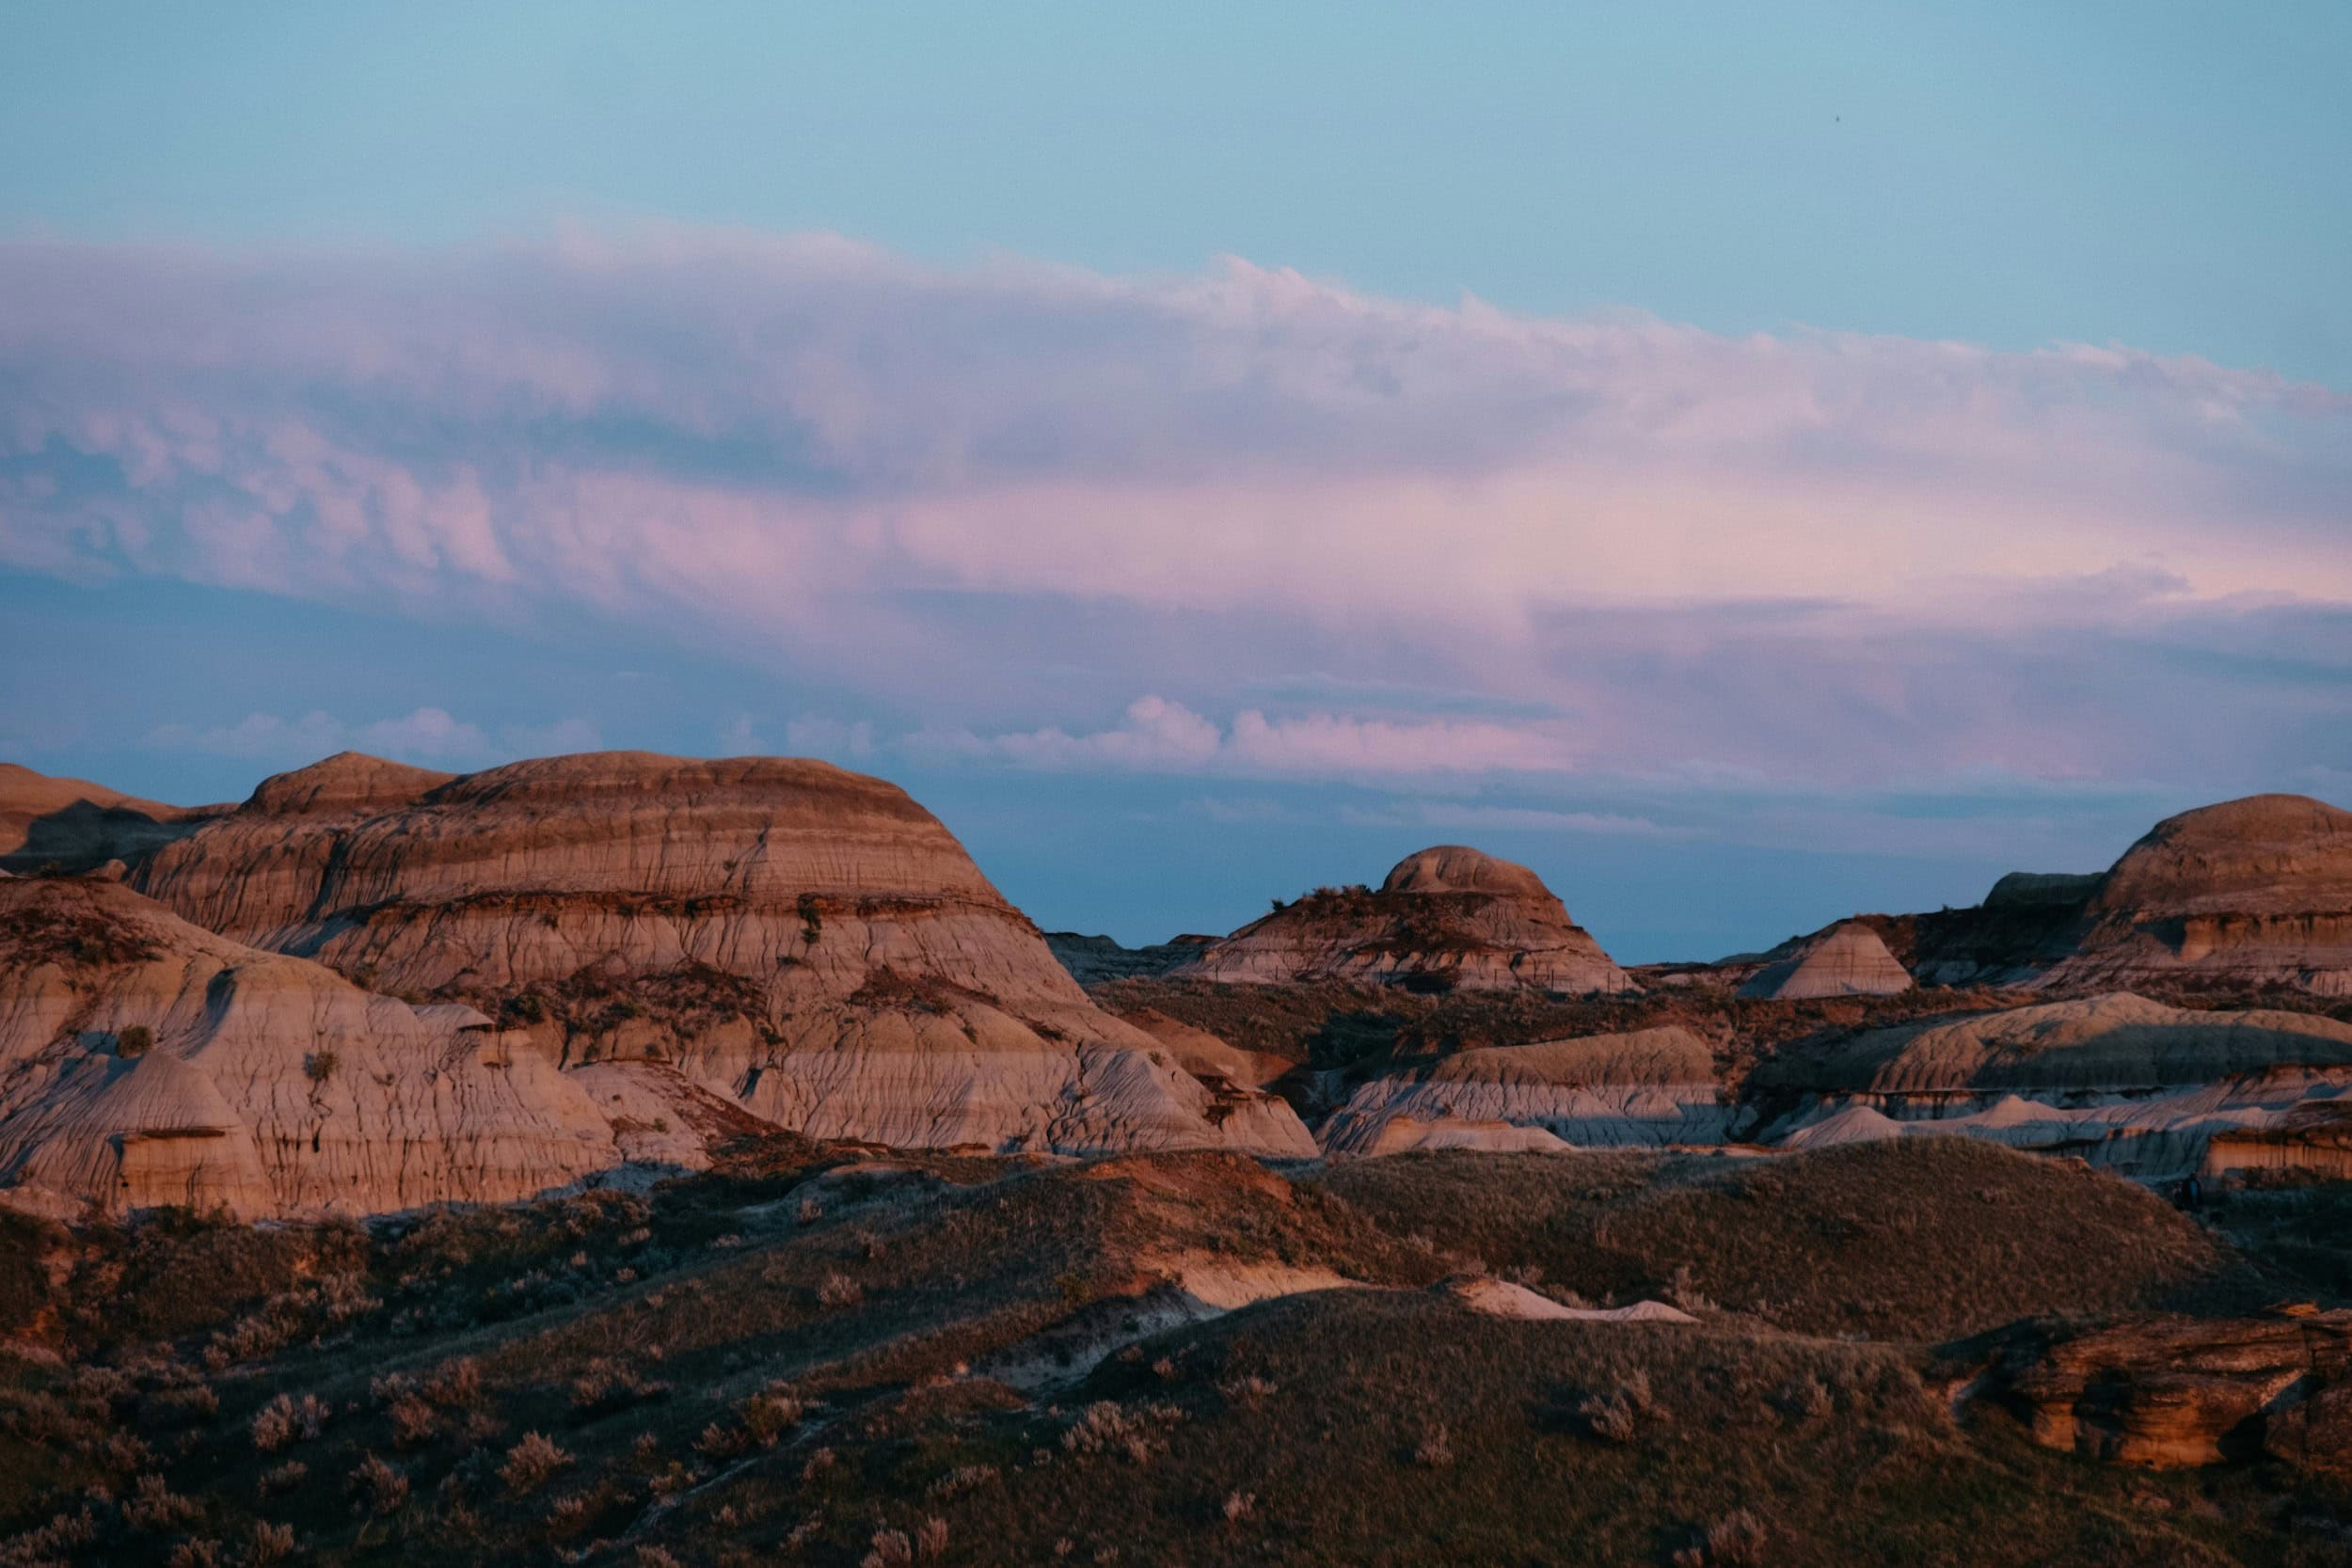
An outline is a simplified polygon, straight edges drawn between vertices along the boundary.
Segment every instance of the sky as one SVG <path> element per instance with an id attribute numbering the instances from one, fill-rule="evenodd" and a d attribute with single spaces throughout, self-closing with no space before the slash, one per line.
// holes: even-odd
<path id="1" fill-rule="evenodd" d="M 1852 911 L 1972 903 L 2007 869 L 2093 870 L 2167 813 L 2262 789 L 2352 801 L 2352 8 L 2137 5 L 1218 6 L 13 6 L 0 55 L 0 757 L 178 802 L 241 797 L 262 776 L 348 746 L 453 769 L 592 747 L 820 755 L 904 784 L 1041 925 L 1142 940 L 1231 927 L 1311 884 L 1370 879 L 1422 844 L 1466 841 L 1531 864 L 1627 962 L 1752 950 Z"/>

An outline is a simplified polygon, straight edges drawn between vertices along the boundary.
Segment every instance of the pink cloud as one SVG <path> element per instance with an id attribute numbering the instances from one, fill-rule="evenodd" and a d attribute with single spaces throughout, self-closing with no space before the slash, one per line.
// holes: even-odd
<path id="1" fill-rule="evenodd" d="M 2263 657 L 2329 660 L 2352 591 L 2352 397 L 2260 371 L 2078 344 L 2022 353 L 1847 333 L 1724 336 L 1639 316 L 1559 321 L 1390 299 L 1232 260 L 1194 277 L 1121 277 L 1011 261 L 938 269 L 839 240 L 659 230 L 471 251 L 247 255 L 21 242 L 0 245 L 0 564 L 87 581 L 135 572 L 433 615 L 610 617 L 902 711 L 934 751 L 1020 766 L 1400 776 L 1717 766 L 1815 776 L 1980 761 L 2062 777 L 2143 767 L 2185 726 L 2210 747 L 2263 750 L 2341 718 L 2302 676 L 2249 704 L 2185 705 Z M 1249 680 L 1302 668 L 1453 688 L 1574 720 L 1442 718 L 1346 703 L 1293 712 L 1249 703 Z M 1137 690 L 1168 693 L 1089 728 Z"/>

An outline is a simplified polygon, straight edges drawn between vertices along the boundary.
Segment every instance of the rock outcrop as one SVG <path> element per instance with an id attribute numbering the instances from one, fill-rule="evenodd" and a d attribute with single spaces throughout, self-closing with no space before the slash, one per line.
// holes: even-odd
<path id="1" fill-rule="evenodd" d="M 2030 986 L 2073 992 L 2181 982 L 2244 990 L 2284 985 L 2329 995 L 2352 994 L 2352 814 L 2301 795 L 2262 795 L 2201 808 L 2161 821 L 2103 874 L 2015 874 L 2001 878 L 1979 908 L 1870 919 L 1899 960 L 1926 984 Z"/>
<path id="2" fill-rule="evenodd" d="M 1460 846 L 1422 849 L 1396 864 L 1377 891 L 1359 887 L 1319 890 L 1242 928 L 1174 973 L 1177 976 L 1232 983 L 1275 984 L 1330 979 L 1399 985 L 1421 990 L 1520 990 L 1578 994 L 1631 990 L 1636 987 L 1530 869 Z"/>
<path id="3" fill-rule="evenodd" d="M 1865 1033 L 1825 1051 L 1760 1064 L 1749 1084 L 1768 1099 L 1794 1092 L 1802 1098 L 1766 1133 L 1789 1148 L 1919 1133 L 1961 1132 L 2039 1151 L 2079 1155 L 2091 1163 L 2147 1178 L 2180 1176 L 2199 1170 L 2216 1135 L 2275 1129 L 2352 1092 L 2352 1026 L 2321 1017 L 2282 1010 L 2203 1011 L 2174 1008 L 2125 992 L 1916 1022 Z"/>
<path id="4" fill-rule="evenodd" d="M 1740 997 L 1777 1000 L 1805 1000 L 1837 996 L 1894 994 L 1913 989 L 1912 975 L 1899 963 L 1873 927 L 1857 921 L 1849 920 L 1799 942 L 1756 973 L 1739 990 Z"/>
<path id="5" fill-rule="evenodd" d="M 194 923 L 257 945 L 313 958 L 372 988 L 469 1005 L 524 1027 L 564 1063 L 655 1057 L 767 1120 L 810 1134 L 905 1145 L 1081 1150 L 1206 1145 L 1295 1155 L 1312 1145 L 1288 1107 L 1240 1086 L 1216 1091 L 1181 1070 L 1150 1036 L 1101 1012 L 938 821 L 894 785 L 815 761 L 764 758 L 707 761 L 619 752 L 530 761 L 456 778 L 347 753 L 265 783 L 245 805 L 158 852 L 137 871 L 137 885 Z"/>
<path id="6" fill-rule="evenodd" d="M 2042 977 L 2044 986 L 2077 989 L 2176 977 L 2245 986 L 2286 984 L 2332 995 L 2352 995 L 2352 814 L 2300 795 L 2263 795 L 2195 810 L 2162 821 L 2117 862 L 2085 907 L 2093 924 L 2072 954 Z"/>
<path id="7" fill-rule="evenodd" d="M 230 809 L 222 806 L 182 808 L 132 797 L 86 781 L 44 775 L 15 764 L 0 763 L 0 870 L 23 873 L 48 868 L 70 873 L 92 870 L 113 861 L 135 862 L 158 847 L 190 832 L 202 820 Z"/>
<path id="8" fill-rule="evenodd" d="M 1088 936 L 1073 932 L 1045 932 L 1044 939 L 1054 956 L 1082 986 L 1090 987 L 1120 979 L 1159 977 L 1191 961 L 1218 939 L 1199 935 L 1181 935 L 1166 942 L 1128 949 L 1107 935 Z"/>
<path id="9" fill-rule="evenodd" d="M 112 1212 L 174 1204 L 249 1217 L 390 1211 L 445 1199 L 501 1200 L 542 1192 L 618 1166 L 623 1161 L 611 1126 L 585 1092 L 520 1037 L 459 1006 L 420 1006 L 361 990 L 320 964 L 254 950 L 195 927 L 117 883 L 96 879 L 18 879 L 0 883 L 0 1185 Z"/>
<path id="10" fill-rule="evenodd" d="M 1980 1388 L 2012 1405 L 2042 1446 L 2153 1468 L 2191 1467 L 2265 1453 L 2298 1467 L 2342 1475 L 2352 1472 L 2352 1311 L 2301 1307 L 2248 1320 L 2138 1315 L 2075 1334 L 2049 1337 L 2031 1326 L 2012 1333 Z"/>
<path id="11" fill-rule="evenodd" d="M 1723 1102 L 1709 1046 L 1687 1030 L 1670 1025 L 1636 1032 L 1464 1051 L 1429 1066 L 1377 1077 L 1355 1089 L 1320 1130 L 1325 1149 L 1334 1154 L 1374 1154 L 1429 1148 L 1552 1148 L 1563 1147 L 1651 1147 L 1724 1142 L 1734 1116 Z M 1505 1127 L 1525 1130 L 1518 1139 L 1502 1132 Z"/>

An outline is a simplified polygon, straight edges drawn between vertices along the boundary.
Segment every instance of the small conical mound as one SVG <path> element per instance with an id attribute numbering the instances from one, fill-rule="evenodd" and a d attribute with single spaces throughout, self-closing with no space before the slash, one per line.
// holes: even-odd
<path id="1" fill-rule="evenodd" d="M 1765 967 L 1740 989 L 1739 995 L 1749 999 L 1801 1000 L 1836 996 L 1893 994 L 1912 989 L 1913 977 L 1893 956 L 1876 931 L 1861 922 L 1851 921 L 1837 925 L 1801 942 L 1792 952 Z"/>
<path id="2" fill-rule="evenodd" d="M 1319 889 L 1212 945 L 1176 974 L 1224 982 L 1260 984 L 1346 979 L 1433 990 L 1536 990 L 1576 994 L 1635 990 L 1631 982 L 1531 869 L 1466 847 L 1439 846 L 1414 852 L 1396 864 L 1376 892 L 1361 886 Z"/>

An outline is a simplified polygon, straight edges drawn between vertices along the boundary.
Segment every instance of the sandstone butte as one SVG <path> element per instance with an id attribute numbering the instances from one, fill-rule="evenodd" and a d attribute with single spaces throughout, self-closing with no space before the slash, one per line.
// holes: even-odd
<path id="1" fill-rule="evenodd" d="M 1248 984 L 1279 984 L 1330 979 L 1391 984 L 1428 990 L 1530 990 L 1572 993 L 1621 992 L 1638 989 L 1532 870 L 1465 847 L 1441 846 L 1420 850 L 1398 863 L 1376 891 L 1360 887 L 1318 890 L 1243 927 L 1173 972 L 1175 977 Z"/>
<path id="2" fill-rule="evenodd" d="M 157 946 L 200 952 L 217 972 L 270 974 L 280 986 L 324 986 L 384 1031 L 370 1074 L 439 1084 L 482 1039 L 515 1071 L 564 1086 L 515 1110 L 516 1148 L 536 1147 L 538 1121 L 553 1115 L 588 1145 L 516 1180 L 533 1192 L 614 1164 L 615 1139 L 666 1118 L 692 1154 L 675 1102 L 707 1120 L 722 1106 L 814 1135 L 900 1145 L 1072 1152 L 1200 1146 L 1303 1157 L 1314 1145 L 1288 1105 L 1240 1081 L 1200 1082 L 1154 1037 L 1097 1009 L 943 826 L 895 786 L 817 762 L 756 758 L 709 762 L 622 752 L 548 758 L 458 777 L 347 753 L 266 781 L 247 800 L 152 848 L 136 865 L 102 915 L 141 927 L 176 915 Z M 68 1018 L 67 978 L 15 965 L 10 983 L 44 1001 L 16 1048 L 65 1059 L 119 1025 L 150 1028 L 157 1080 L 213 1050 L 173 1016 Z M 343 1171 L 339 1187 L 272 1180 L 278 1207 L 385 1208 L 448 1194 L 405 1166 L 398 1180 Z M 386 1161 L 451 1164 L 453 1184 L 477 1196 L 514 1195 L 421 1132 L 413 1139 L 364 1098 L 348 1109 L 351 1126 L 387 1143 Z M 239 1069 L 305 1100 L 314 1007 L 278 1007 L 272 1049 Z M 253 1124 L 231 1095 L 230 1110 L 261 1149 L 283 1126 Z M 242 1148 L 230 1120 L 208 1103 L 199 1119 Z M 35 927 L 59 913 L 36 900 L 19 912 Z"/>

